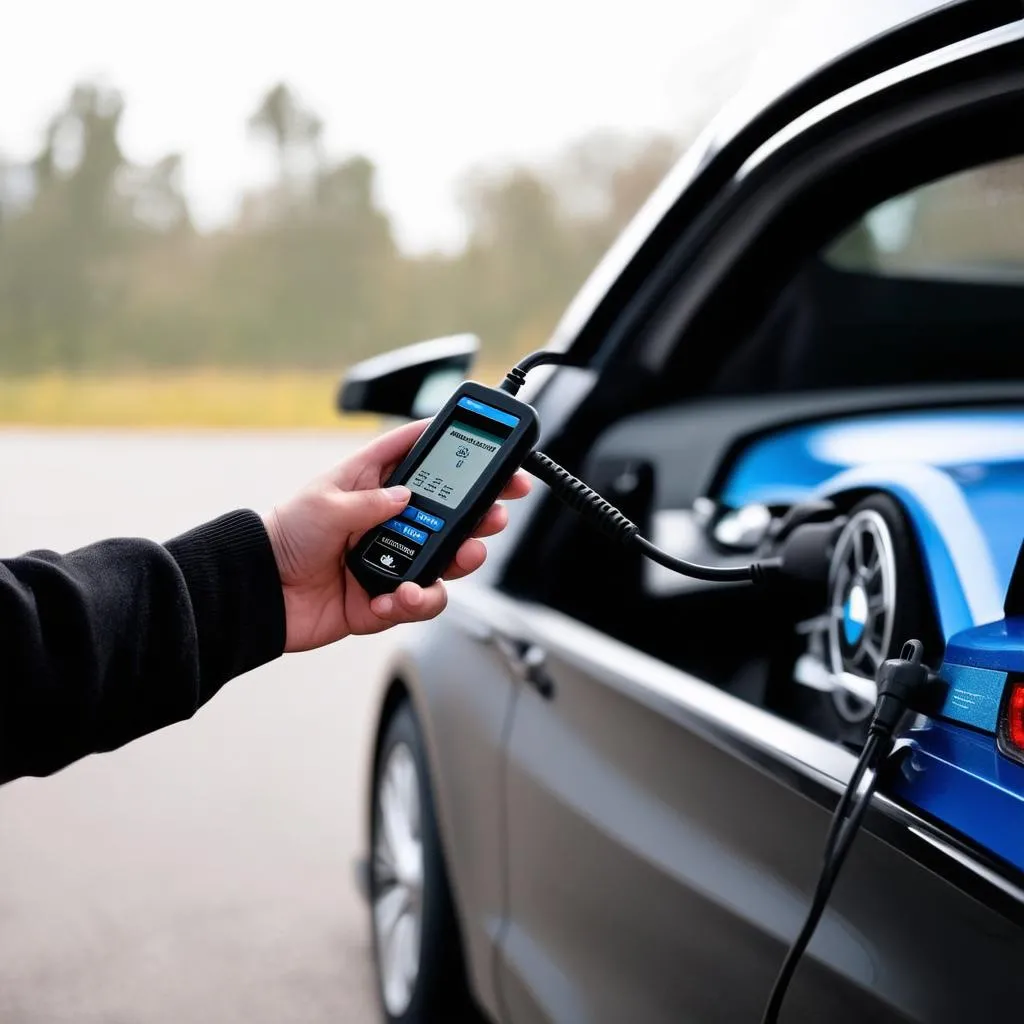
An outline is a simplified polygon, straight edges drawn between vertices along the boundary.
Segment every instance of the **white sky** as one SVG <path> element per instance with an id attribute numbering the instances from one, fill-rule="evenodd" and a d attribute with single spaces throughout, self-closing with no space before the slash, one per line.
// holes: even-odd
<path id="1" fill-rule="evenodd" d="M 543 159 L 591 128 L 660 129 L 689 134 L 739 84 L 749 57 L 788 0 L 522 0 L 500 3 L 495 0 L 279 0 L 182 0 L 158 5 L 132 0 L 14 0 L 0 17 L 0 155 L 25 160 L 38 149 L 46 119 L 62 104 L 75 81 L 97 79 L 122 91 L 127 103 L 121 139 L 128 158 L 147 163 L 172 150 L 184 153 L 187 192 L 199 226 L 213 226 L 232 216 L 241 189 L 271 175 L 270 156 L 246 134 L 245 121 L 271 83 L 285 79 L 326 122 L 325 147 L 333 156 L 362 151 L 379 165 L 382 202 L 392 211 L 403 243 L 414 249 L 457 243 L 461 225 L 454 202 L 454 185 L 461 173 L 476 163 Z"/>

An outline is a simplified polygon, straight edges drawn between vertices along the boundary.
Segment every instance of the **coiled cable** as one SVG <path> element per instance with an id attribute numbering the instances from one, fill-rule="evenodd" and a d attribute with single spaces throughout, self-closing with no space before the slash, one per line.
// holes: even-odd
<path id="1" fill-rule="evenodd" d="M 637 547 L 645 556 L 669 569 L 694 579 L 712 582 L 762 582 L 777 564 L 773 558 L 757 563 L 732 567 L 700 565 L 671 555 L 640 534 L 638 526 L 598 493 L 548 456 L 538 451 L 532 451 L 523 463 L 523 468 L 547 484 L 560 500 L 606 536 L 625 545 Z"/>

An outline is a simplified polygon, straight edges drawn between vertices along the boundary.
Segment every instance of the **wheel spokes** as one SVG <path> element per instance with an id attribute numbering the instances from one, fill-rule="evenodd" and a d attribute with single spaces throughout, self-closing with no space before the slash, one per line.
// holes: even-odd
<path id="1" fill-rule="evenodd" d="M 377 901 L 374 910 L 378 935 L 386 942 L 390 941 L 396 927 L 407 907 L 408 895 L 406 888 L 400 884 L 396 884 L 387 890 Z"/>
<path id="2" fill-rule="evenodd" d="M 894 617 L 895 567 L 892 545 L 886 522 L 874 509 L 863 509 L 853 515 L 844 527 L 836 543 L 829 583 L 829 607 L 825 617 L 828 622 L 826 642 L 828 669 L 836 679 L 844 673 L 853 673 L 872 681 L 890 645 Z M 856 708 L 852 702 L 858 699 L 848 694 L 836 702 L 844 717 L 851 721 L 861 721 L 870 711 L 870 702 Z"/>
<path id="3" fill-rule="evenodd" d="M 376 831 L 373 856 L 375 901 L 373 907 L 379 971 L 385 1004 L 391 1017 L 405 1014 L 415 986 L 419 968 L 423 872 L 423 848 L 421 838 L 420 782 L 416 762 L 407 745 L 399 744 L 394 747 L 382 768 L 377 786 Z"/>

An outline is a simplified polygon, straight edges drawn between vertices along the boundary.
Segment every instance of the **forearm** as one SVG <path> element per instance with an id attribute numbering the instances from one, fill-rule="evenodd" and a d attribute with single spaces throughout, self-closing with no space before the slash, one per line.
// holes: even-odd
<path id="1" fill-rule="evenodd" d="M 281 654 L 284 642 L 284 615 L 280 581 L 271 548 L 258 516 L 237 511 L 187 533 L 164 546 L 145 540 L 110 540 L 61 556 L 51 552 L 36 552 L 0 563 L 0 783 L 22 775 L 48 775 L 87 753 L 112 749 L 172 722 L 188 718 L 229 679 Z"/>

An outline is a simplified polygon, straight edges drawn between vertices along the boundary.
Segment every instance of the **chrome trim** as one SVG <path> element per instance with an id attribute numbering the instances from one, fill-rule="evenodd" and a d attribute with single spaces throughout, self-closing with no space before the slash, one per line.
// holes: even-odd
<path id="1" fill-rule="evenodd" d="M 936 835 L 926 832 L 923 828 L 913 825 L 907 825 L 907 830 L 942 853 L 946 857 L 951 858 L 961 865 L 985 878 L 990 884 L 998 888 L 1014 900 L 1024 904 L 1024 890 L 986 866 L 977 862 L 961 851 Z"/>
<path id="2" fill-rule="evenodd" d="M 874 681 L 848 672 L 832 673 L 820 659 L 808 653 L 798 658 L 793 671 L 793 677 L 796 682 L 821 692 L 834 694 L 838 691 L 844 691 L 861 701 L 869 702 L 872 707 L 877 695 L 877 688 Z"/>
<path id="3" fill-rule="evenodd" d="M 826 99 L 816 106 L 795 117 L 747 158 L 737 172 L 736 180 L 741 181 L 762 165 L 775 153 L 816 125 L 859 102 L 899 84 L 904 81 L 957 61 L 971 55 L 1019 39 L 1021 35 L 1021 23 L 1015 21 L 955 42 L 891 68 Z"/>
<path id="4" fill-rule="evenodd" d="M 753 552 L 762 544 L 773 521 L 772 513 L 768 507 L 759 503 L 752 503 L 724 513 L 714 527 L 713 534 L 716 541 L 721 545 L 742 551 Z"/>

